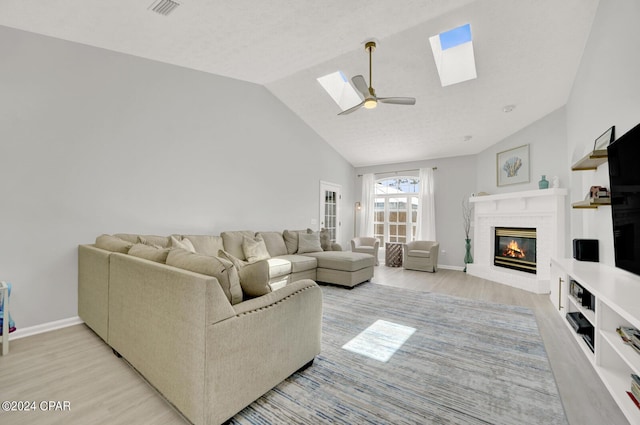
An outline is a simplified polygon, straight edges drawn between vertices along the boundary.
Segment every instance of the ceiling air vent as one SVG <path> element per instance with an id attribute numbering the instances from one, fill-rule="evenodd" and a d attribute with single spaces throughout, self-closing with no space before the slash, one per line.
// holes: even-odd
<path id="1" fill-rule="evenodd" d="M 177 2 L 172 0 L 155 0 L 149 8 L 153 11 L 162 15 L 169 15 L 176 7 L 181 4 Z"/>

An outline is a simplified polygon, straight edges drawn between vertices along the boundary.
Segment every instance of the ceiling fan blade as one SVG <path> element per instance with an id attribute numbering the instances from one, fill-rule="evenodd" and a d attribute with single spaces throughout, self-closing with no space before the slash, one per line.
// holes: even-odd
<path id="1" fill-rule="evenodd" d="M 357 75 L 352 78 L 352 80 L 356 88 L 362 93 L 365 98 L 369 96 L 369 89 L 363 76 L 361 75 Z"/>
<path id="2" fill-rule="evenodd" d="M 344 115 L 349 114 L 355 111 L 364 105 L 364 101 L 361 102 L 361 103 L 339 113 L 338 115 Z"/>
<path id="3" fill-rule="evenodd" d="M 415 105 L 416 101 L 416 99 L 415 98 L 407 97 L 388 97 L 386 98 L 377 98 L 378 101 L 382 103 L 394 104 L 405 105 Z"/>

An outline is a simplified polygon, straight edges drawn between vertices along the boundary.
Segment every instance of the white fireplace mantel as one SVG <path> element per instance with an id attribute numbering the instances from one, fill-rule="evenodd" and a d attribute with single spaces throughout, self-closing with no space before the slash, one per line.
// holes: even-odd
<path id="1" fill-rule="evenodd" d="M 472 240 L 474 263 L 467 265 L 467 272 L 472 275 L 540 294 L 549 292 L 549 264 L 552 257 L 563 258 L 565 243 L 565 198 L 568 193 L 568 189 L 553 188 L 547 189 L 471 197 L 470 201 L 474 207 L 473 224 L 474 228 Z M 536 263 L 537 273 L 533 274 L 494 266 L 494 231 L 496 227 L 521 227 L 536 228 Z"/>

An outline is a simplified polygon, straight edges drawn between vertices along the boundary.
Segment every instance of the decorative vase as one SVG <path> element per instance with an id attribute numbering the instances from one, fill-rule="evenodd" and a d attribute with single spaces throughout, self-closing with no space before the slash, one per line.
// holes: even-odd
<path id="1" fill-rule="evenodd" d="M 473 258 L 471 254 L 471 239 L 467 238 L 465 240 L 465 245 L 466 251 L 464 259 L 465 267 L 463 271 L 466 272 L 467 268 L 467 264 L 472 263 L 473 263 Z"/>
<path id="2" fill-rule="evenodd" d="M 548 189 L 549 185 L 549 181 L 547 180 L 545 175 L 543 175 L 542 174 L 541 179 L 538 184 L 539 184 L 539 189 Z"/>

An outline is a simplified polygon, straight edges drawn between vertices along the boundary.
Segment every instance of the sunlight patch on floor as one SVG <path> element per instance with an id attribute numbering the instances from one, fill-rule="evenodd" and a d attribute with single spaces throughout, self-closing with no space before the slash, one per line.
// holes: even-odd
<path id="1" fill-rule="evenodd" d="M 343 349 L 366 356 L 375 360 L 383 362 L 387 362 L 394 354 L 410 337 L 417 329 L 410 327 L 382 320 L 378 320 L 370 326 L 348 342 L 342 346 Z"/>

